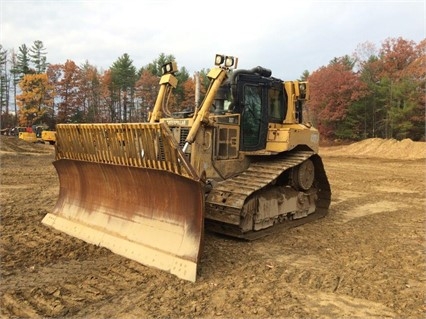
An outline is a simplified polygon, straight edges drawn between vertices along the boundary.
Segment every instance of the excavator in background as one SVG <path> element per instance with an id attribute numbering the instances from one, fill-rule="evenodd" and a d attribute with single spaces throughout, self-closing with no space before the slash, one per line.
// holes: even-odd
<path id="1" fill-rule="evenodd" d="M 56 128 L 56 157 L 54 163 L 60 182 L 59 198 L 53 210 L 45 216 L 42 222 L 46 225 L 92 244 L 98 245 L 148 266 L 160 269 L 192 282 L 196 281 L 198 263 L 202 252 L 205 228 L 219 233 L 250 240 L 324 216 L 327 212 L 331 201 L 331 190 L 321 158 L 318 154 L 319 140 L 318 130 L 303 120 L 303 106 L 309 96 L 308 82 L 281 80 L 272 76 L 271 70 L 259 66 L 252 69 L 237 69 L 237 57 L 216 55 L 214 67 L 208 73 L 210 84 L 202 102 L 192 113 L 184 112 L 169 113 L 167 105 L 169 96 L 177 84 L 175 62 L 163 66 L 159 93 L 148 123 L 92 124 L 59 124 Z"/>

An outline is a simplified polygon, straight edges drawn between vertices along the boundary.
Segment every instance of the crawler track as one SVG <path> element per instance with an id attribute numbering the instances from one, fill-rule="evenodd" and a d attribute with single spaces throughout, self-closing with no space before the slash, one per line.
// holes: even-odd
<path id="1" fill-rule="evenodd" d="M 206 223 L 207 229 L 230 236 L 252 240 L 267 235 L 276 230 L 281 230 L 284 228 L 293 227 L 325 216 L 331 201 L 331 192 L 329 183 L 320 157 L 312 151 L 294 151 L 281 156 L 254 161 L 247 170 L 241 174 L 233 178 L 218 183 L 209 194 L 206 200 Z M 316 211 L 304 218 L 294 220 L 288 219 L 281 223 L 277 223 L 272 227 L 260 231 L 242 232 L 239 226 L 244 206 L 248 205 L 248 199 L 254 196 L 261 190 L 272 184 L 284 174 L 292 168 L 309 159 L 313 160 L 316 178 L 315 185 L 317 190 Z"/>

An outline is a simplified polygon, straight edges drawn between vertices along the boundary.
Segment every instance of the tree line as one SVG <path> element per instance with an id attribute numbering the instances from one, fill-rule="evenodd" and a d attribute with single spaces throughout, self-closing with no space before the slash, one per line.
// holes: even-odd
<path id="1" fill-rule="evenodd" d="M 414 140 L 425 140 L 425 118 L 426 44 L 426 40 L 417 43 L 401 38 L 389 38 L 384 41 L 378 51 L 373 44 L 367 42 L 360 45 L 352 55 L 335 58 L 326 66 L 322 67 L 315 71 L 309 76 L 312 92 L 309 107 L 312 111 L 310 115 L 324 137 L 332 139 L 336 138 L 340 139 L 355 140 L 374 137 L 399 139 L 410 138 Z"/>
<path id="2" fill-rule="evenodd" d="M 87 61 L 79 66 L 71 59 L 62 64 L 48 64 L 47 53 L 42 41 L 36 40 L 30 48 L 24 44 L 19 47 L 17 52 L 5 50 L 0 44 L 0 81 L 1 127 L 41 125 L 53 129 L 57 123 L 96 123 L 145 122 L 157 96 L 162 64 L 176 59 L 173 55 L 162 53 L 150 63 L 138 69 L 134 65 L 129 55 L 125 53 L 106 70 L 100 70 Z M 426 39 L 419 43 L 401 38 L 387 38 L 379 49 L 369 42 L 361 44 L 353 54 L 334 58 L 328 64 L 312 72 L 305 70 L 299 80 L 308 80 L 310 84 L 310 99 L 306 106 L 305 117 L 317 127 L 324 138 L 331 139 L 357 140 L 372 137 L 425 140 L 425 93 L 426 65 L 425 61 Z M 180 67 L 177 74 L 178 84 L 171 99 L 170 113 L 194 108 L 202 98 L 208 86 L 207 69 L 200 70 L 191 76 L 185 67 Z"/>

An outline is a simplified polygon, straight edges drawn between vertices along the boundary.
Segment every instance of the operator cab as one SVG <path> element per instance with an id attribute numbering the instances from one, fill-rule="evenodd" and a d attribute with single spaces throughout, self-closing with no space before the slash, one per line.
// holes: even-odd
<path id="1" fill-rule="evenodd" d="M 269 123 L 283 123 L 287 112 L 287 96 L 282 81 L 270 76 L 270 70 L 258 67 L 251 70 L 239 70 L 234 72 L 230 79 L 223 84 L 216 95 L 214 103 L 214 114 L 221 115 L 227 113 L 237 113 L 241 115 L 241 143 L 240 150 L 245 151 L 254 151 L 264 149 L 266 146 L 268 127 Z"/>

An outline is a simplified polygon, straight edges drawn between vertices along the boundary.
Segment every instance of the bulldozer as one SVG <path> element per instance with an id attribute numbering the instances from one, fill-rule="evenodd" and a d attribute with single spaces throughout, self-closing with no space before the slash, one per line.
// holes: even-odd
<path id="1" fill-rule="evenodd" d="M 168 106 L 171 94 L 177 83 L 175 61 L 164 65 L 157 99 L 146 123 L 58 124 L 56 128 L 55 159 L 53 164 L 58 174 L 60 186 L 58 200 L 53 210 L 42 219 L 43 224 L 92 244 L 107 248 L 113 252 L 147 266 L 165 271 L 182 279 L 195 282 L 197 277 L 197 269 L 203 249 L 205 231 L 251 240 L 325 216 L 331 202 L 331 189 L 319 151 L 319 131 L 303 118 L 303 108 L 309 97 L 309 83 L 305 81 L 286 81 L 273 77 L 271 70 L 258 66 L 251 69 L 237 69 L 238 58 L 219 54 L 215 58 L 215 65 L 207 74 L 210 84 L 201 103 L 192 110 L 181 112 L 170 112 Z"/>

